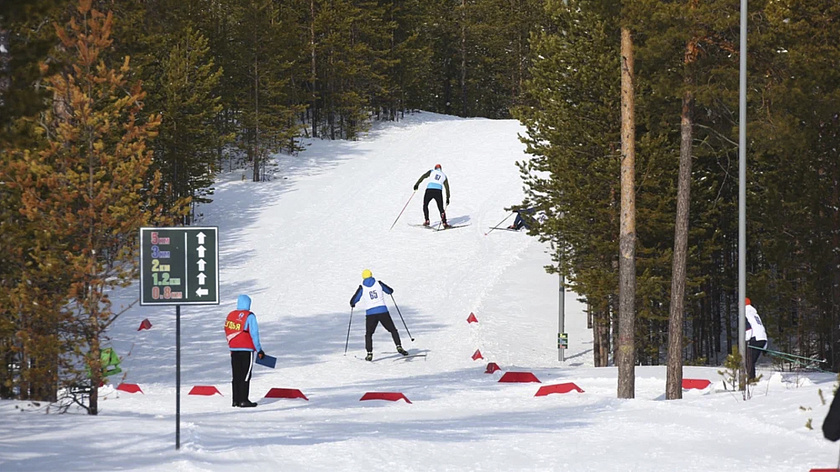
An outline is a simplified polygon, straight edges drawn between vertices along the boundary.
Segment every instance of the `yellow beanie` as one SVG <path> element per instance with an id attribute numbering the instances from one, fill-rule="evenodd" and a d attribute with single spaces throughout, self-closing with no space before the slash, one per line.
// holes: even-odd
<path id="1" fill-rule="evenodd" d="M 372 272 L 368 269 L 366 269 L 362 271 L 362 275 L 363 279 L 364 279 L 372 277 Z"/>

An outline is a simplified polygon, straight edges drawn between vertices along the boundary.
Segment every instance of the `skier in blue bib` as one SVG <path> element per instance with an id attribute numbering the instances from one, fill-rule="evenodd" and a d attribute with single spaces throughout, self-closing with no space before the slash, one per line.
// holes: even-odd
<path id="1" fill-rule="evenodd" d="M 373 278 L 370 270 L 366 269 L 362 272 L 363 282 L 359 286 L 350 301 L 351 307 L 355 307 L 357 303 L 361 302 L 366 311 L 366 322 L 365 345 L 367 353 L 365 360 L 372 361 L 373 357 L 372 335 L 380 322 L 385 329 L 391 333 L 397 351 L 406 357 L 409 353 L 402 348 L 399 333 L 390 315 L 384 300 L 384 295 L 393 293 L 393 289 L 382 282 L 378 282 Z"/>
<path id="2" fill-rule="evenodd" d="M 442 223 L 444 228 L 448 228 L 452 226 L 447 223 L 443 198 L 443 188 L 446 188 L 446 206 L 449 206 L 450 196 L 450 190 L 447 176 L 443 173 L 441 164 L 437 164 L 433 169 L 428 171 L 422 175 L 414 185 L 414 190 L 417 191 L 422 181 L 429 178 L 424 197 L 423 207 L 424 217 L 424 227 L 430 225 L 428 205 L 434 199 L 440 213 Z"/>

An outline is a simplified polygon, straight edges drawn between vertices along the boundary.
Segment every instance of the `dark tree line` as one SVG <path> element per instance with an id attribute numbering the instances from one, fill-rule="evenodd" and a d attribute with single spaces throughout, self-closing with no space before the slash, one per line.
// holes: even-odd
<path id="1" fill-rule="evenodd" d="M 136 274 L 136 228 L 153 224 L 192 224 L 195 204 L 211 200 L 216 173 L 230 166 L 249 165 L 255 182 L 270 178 L 269 155 L 301 152 L 300 138 L 356 139 L 373 120 L 395 120 L 415 109 L 466 116 L 520 119 L 528 129 L 523 139 L 532 158 L 519 164 L 529 201 L 545 210 L 550 219 L 535 232 L 556 247 L 554 271 L 562 271 L 590 307 L 597 366 L 614 361 L 618 330 L 621 119 L 620 30 L 631 31 L 635 61 L 635 359 L 644 364 L 661 364 L 667 357 L 670 319 L 680 330 L 679 356 L 687 363 L 718 365 L 737 343 L 737 234 L 738 4 L 725 0 L 10 0 L 0 3 L 0 287 L 0 396 L 53 399 L 59 387 L 77 382 L 96 366 L 107 328 L 120 311 L 106 298 L 110 288 L 131 282 Z M 767 324 L 775 349 L 829 359 L 828 368 L 840 368 L 840 141 L 840 36 L 833 33 L 840 7 L 830 0 L 757 0 L 749 3 L 748 293 Z M 686 205 L 677 226 L 678 188 Z"/>
<path id="2" fill-rule="evenodd" d="M 538 231 L 541 238 L 554 242 L 556 269 L 570 277 L 575 291 L 586 300 L 594 323 L 596 365 L 606 365 L 614 357 L 618 292 L 619 148 L 619 50 L 621 25 L 626 25 L 633 33 L 636 57 L 636 252 L 637 270 L 635 347 L 639 364 L 661 364 L 667 354 L 679 163 L 682 151 L 690 161 L 690 201 L 688 212 L 683 319 L 679 322 L 685 346 L 681 356 L 686 363 L 719 365 L 737 344 L 738 66 L 739 14 L 737 2 L 702 0 L 599 2 L 574 0 L 549 3 L 547 27 L 532 37 L 533 63 L 524 102 L 514 113 L 529 128 L 524 139 L 533 158 L 519 164 L 529 199 L 548 211 L 550 218 Z M 829 360 L 822 368 L 840 368 L 840 214 L 837 195 L 840 190 L 840 73 L 840 36 L 825 33 L 824 27 L 840 18 L 840 8 L 834 2 L 816 1 L 750 2 L 748 74 L 747 293 L 765 321 L 773 349 Z"/>
<path id="3" fill-rule="evenodd" d="M 124 0 L 11 0 L 0 3 L 0 240 L 4 249 L 0 254 L 0 396 L 54 400 L 59 388 L 83 381 L 89 371 L 95 385 L 100 379 L 95 368 L 107 327 L 121 310 L 110 305 L 107 290 L 130 282 L 136 274 L 136 228 L 151 224 L 192 224 L 195 204 L 211 200 L 215 175 L 226 166 L 251 166 L 254 182 L 270 178 L 269 156 L 278 152 L 298 153 L 300 138 L 355 139 L 374 120 L 397 120 L 407 111 L 418 109 L 471 116 L 508 117 L 527 76 L 528 34 L 542 16 L 542 0 Z M 101 207 L 109 202 L 122 219 Z M 97 412 L 96 398 L 91 398 L 91 413 Z"/>

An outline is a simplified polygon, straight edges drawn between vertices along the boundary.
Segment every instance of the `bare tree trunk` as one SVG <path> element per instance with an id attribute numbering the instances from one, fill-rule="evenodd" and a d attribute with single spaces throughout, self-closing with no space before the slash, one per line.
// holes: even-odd
<path id="1" fill-rule="evenodd" d="M 617 390 L 618 398 L 635 398 L 635 291 L 636 287 L 635 264 L 635 166 L 634 67 L 633 44 L 630 30 L 623 27 L 621 31 L 621 134 L 622 138 L 621 173 L 621 194 L 619 256 L 619 331 L 616 364 L 618 368 L 618 383 Z"/>
<path id="2" fill-rule="evenodd" d="M 598 318 L 597 313 L 593 313 L 590 309 L 589 313 L 589 317 L 592 322 L 591 324 L 593 340 L 593 364 L 596 368 L 601 366 L 601 347 L 600 324 Z"/>
<path id="3" fill-rule="evenodd" d="M 0 106 L 4 106 L 4 97 L 10 85 L 9 79 L 6 75 L 9 71 L 9 63 L 11 59 L 9 39 L 9 32 L 0 25 Z"/>
<path id="4" fill-rule="evenodd" d="M 462 110 L 461 111 L 461 116 L 466 117 L 468 108 L 467 96 L 466 73 L 466 55 L 467 57 L 466 48 L 466 0 L 461 0 L 461 78 L 460 76 Z"/>
<path id="5" fill-rule="evenodd" d="M 666 392 L 666 399 L 682 399 L 683 314 L 684 310 L 689 218 L 692 157 L 693 95 L 692 90 L 685 90 L 682 102 L 681 125 L 681 136 L 676 215 L 674 253 L 673 257 L 670 312 L 669 317 Z M 689 85 L 691 81 L 687 74 L 685 82 Z"/>
<path id="6" fill-rule="evenodd" d="M 609 317 L 609 310 L 605 311 L 596 311 L 592 313 L 593 321 L 593 359 L 595 367 L 607 367 L 609 364 L 610 340 Z"/>
<path id="7" fill-rule="evenodd" d="M 254 62 L 254 88 L 255 110 L 255 129 L 253 170 L 253 182 L 260 182 L 261 152 L 260 148 L 259 125 L 260 116 L 259 113 L 259 78 L 258 57 L 258 53 L 255 51 Z"/>
<path id="8" fill-rule="evenodd" d="M 90 370 L 90 387 L 88 415 L 98 415 L 98 389 L 101 382 L 102 384 L 102 371 L 99 335 L 95 335 L 90 338 L 90 358 L 88 362 Z M 96 314 L 92 314 L 91 323 L 99 323 L 96 319 Z"/>
<path id="9" fill-rule="evenodd" d="M 828 356 L 823 356 L 823 358 L 829 359 L 829 368 L 836 372 L 840 364 L 840 323 L 838 323 L 837 314 L 840 313 L 840 271 L 833 271 L 831 278 L 831 288 L 825 312 L 828 314 L 828 322 L 831 328 L 828 334 L 829 344 Z M 840 211 L 837 211 L 835 206 L 834 214 L 831 219 L 833 228 L 832 247 L 840 247 Z M 834 184 L 832 191 L 832 197 L 831 201 L 836 202 L 840 201 L 840 173 L 835 166 L 833 182 Z M 833 254 L 833 263 L 836 268 L 840 264 L 836 251 Z"/>
<path id="10" fill-rule="evenodd" d="M 317 87 L 316 49 L 315 34 L 315 0 L 310 0 L 310 12 L 311 16 L 310 33 L 311 63 L 311 75 L 310 79 L 311 85 L 311 109 L 312 131 L 312 138 L 318 137 L 317 129 L 318 125 L 317 100 Z"/>

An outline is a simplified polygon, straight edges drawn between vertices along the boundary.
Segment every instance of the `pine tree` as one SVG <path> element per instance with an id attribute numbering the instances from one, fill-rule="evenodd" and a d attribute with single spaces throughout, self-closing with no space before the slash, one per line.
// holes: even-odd
<path id="1" fill-rule="evenodd" d="M 155 136 L 160 118 L 142 114 L 143 93 L 139 85 L 130 86 L 124 76 L 131 70 L 127 56 L 119 69 L 111 69 L 102 59 L 102 52 L 111 45 L 112 13 L 104 14 L 91 8 L 91 0 L 81 0 L 66 27 L 55 26 L 70 67 L 46 80 L 47 88 L 55 96 L 54 105 L 44 118 L 47 147 L 38 153 L 23 151 L 16 163 L 15 185 L 24 191 L 20 210 L 31 224 L 40 228 L 48 244 L 33 245 L 33 266 L 39 271 L 48 271 L 60 284 L 40 288 L 62 302 L 65 319 L 59 326 L 61 336 L 72 344 L 65 348 L 83 356 L 86 369 L 76 372 L 78 376 L 89 370 L 92 390 L 88 412 L 98 414 L 97 388 L 103 380 L 99 356 L 105 331 L 119 313 L 112 305 L 107 293 L 114 287 L 127 285 L 136 275 L 137 230 L 142 226 L 170 222 L 152 198 L 160 182 L 160 174 L 150 174 L 152 155 L 145 142 Z M 75 382 L 72 371 L 67 373 L 66 382 Z M 180 216 L 178 205 L 169 210 Z"/>
<path id="2" fill-rule="evenodd" d="M 168 56 L 160 62 L 160 85 L 148 102 L 150 106 L 161 113 L 163 117 L 158 136 L 153 142 L 155 151 L 155 167 L 162 175 L 162 194 L 159 200 L 167 207 L 187 198 L 193 204 L 209 202 L 216 173 L 216 154 L 219 147 L 229 140 L 216 125 L 222 109 L 220 96 L 215 95 L 222 72 L 210 57 L 206 38 L 199 32 L 188 26 L 173 36 Z M 183 222 L 188 225 L 193 218 Z"/>
<path id="3" fill-rule="evenodd" d="M 751 39 L 752 60 L 762 95 L 750 97 L 759 111 L 751 141 L 752 159 L 748 166 L 748 213 L 758 216 L 749 218 L 750 237 L 749 254 L 752 280 L 747 289 L 762 309 L 762 320 L 767 319 L 768 333 L 785 351 L 807 356 L 816 354 L 830 358 L 833 370 L 840 366 L 840 351 L 836 348 L 840 337 L 840 273 L 837 269 L 840 263 L 840 212 L 836 203 L 840 194 L 840 123 L 837 112 L 840 101 L 840 75 L 835 65 L 840 57 L 840 38 L 824 30 L 840 16 L 840 6 L 834 2 L 765 2 L 763 15 L 752 20 L 768 22 Z"/>
<path id="4" fill-rule="evenodd" d="M 40 27 L 57 14 L 63 3 L 58 0 L 34 0 L 25 2 L 0 2 L 0 43 L 3 47 L 0 53 L 0 149 L 12 145 L 31 145 L 34 138 L 32 132 L 34 128 L 29 121 L 20 121 L 21 118 L 33 118 L 44 108 L 46 94 L 42 87 L 36 87 L 37 82 L 43 78 L 42 66 L 57 67 L 56 61 L 45 62 L 48 53 L 55 43 L 55 36 L 51 29 Z"/>
<path id="5" fill-rule="evenodd" d="M 619 186 L 616 177 L 619 173 L 619 94 L 618 27 L 615 15 L 607 15 L 592 9 L 588 1 L 571 1 L 551 3 L 552 26 L 533 38 L 531 52 L 533 56 L 532 79 L 525 81 L 526 104 L 515 109 L 515 115 L 527 127 L 527 136 L 523 139 L 532 158 L 519 164 L 528 200 L 547 213 L 548 219 L 539 229 L 541 239 L 559 242 L 553 259 L 568 278 L 571 288 L 586 298 L 593 316 L 595 328 L 595 361 L 598 366 L 608 366 L 610 346 L 609 333 L 615 298 L 618 290 L 617 263 Z"/>
<path id="6" fill-rule="evenodd" d="M 232 66 L 240 73 L 239 80 L 242 87 L 236 92 L 236 102 L 240 111 L 241 124 L 239 130 L 238 144 L 247 154 L 253 165 L 253 182 L 266 179 L 266 165 L 269 154 L 287 147 L 290 141 L 299 134 L 301 127 L 295 120 L 302 108 L 293 102 L 291 83 L 294 67 L 294 61 L 290 51 L 284 51 L 283 36 L 295 28 L 271 0 L 244 0 L 241 5 L 242 21 L 235 35 L 237 44 L 240 49 L 238 53 L 239 61 Z"/>
<path id="7" fill-rule="evenodd" d="M 23 191 L 12 184 L 10 171 L 16 160 L 15 148 L 36 147 L 40 144 L 36 131 L 36 116 L 47 104 L 45 89 L 36 85 L 50 69 L 59 66 L 55 60 L 47 66 L 45 60 L 55 40 L 54 32 L 49 28 L 37 28 L 57 12 L 59 2 L 52 0 L 41 0 L 29 2 L 0 2 L 0 247 L 4 248 L 0 253 L 0 398 L 20 397 L 50 400 L 55 398 L 56 355 L 52 349 L 58 347 L 51 324 L 48 319 L 56 305 L 48 298 L 30 309 L 29 299 L 21 292 L 40 285 L 44 280 L 27 279 L 24 272 L 32 267 L 31 253 L 26 250 L 30 241 L 38 237 L 37 229 L 29 227 L 19 211 Z"/>

